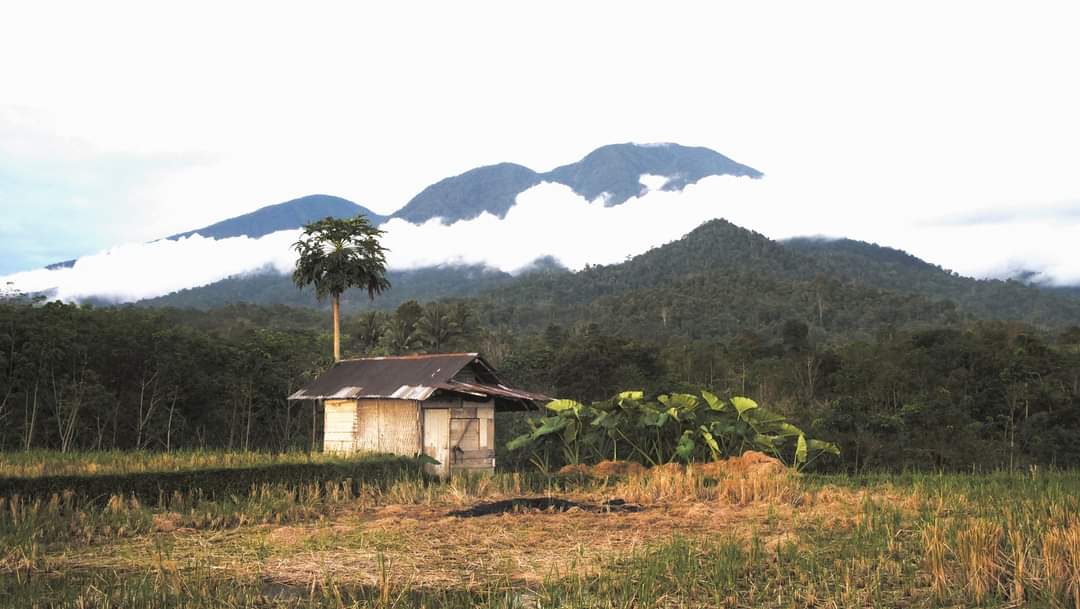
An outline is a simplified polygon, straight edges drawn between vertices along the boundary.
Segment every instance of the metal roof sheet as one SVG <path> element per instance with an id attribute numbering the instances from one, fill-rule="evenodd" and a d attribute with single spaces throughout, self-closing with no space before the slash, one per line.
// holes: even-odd
<path id="1" fill-rule="evenodd" d="M 437 390 L 477 396 L 487 396 L 526 401 L 546 401 L 551 399 L 541 395 L 511 388 L 501 384 L 494 371 L 477 353 L 454 353 L 353 359 L 340 361 L 308 385 L 289 396 L 288 400 L 384 398 L 418 400 L 428 400 Z M 495 383 L 472 383 L 453 380 L 454 376 L 471 364 L 475 364 L 483 376 L 489 377 Z"/>

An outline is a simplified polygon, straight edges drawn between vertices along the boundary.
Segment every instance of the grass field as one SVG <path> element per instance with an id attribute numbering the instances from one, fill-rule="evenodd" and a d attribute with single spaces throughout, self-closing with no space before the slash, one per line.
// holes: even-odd
<path id="1" fill-rule="evenodd" d="M 791 607 L 1080 607 L 1080 473 L 1028 471 L 1023 474 L 834 476 L 750 475 L 691 467 L 666 466 L 626 476 L 560 478 L 508 473 L 431 482 L 408 470 L 386 480 L 254 485 L 245 493 L 207 499 L 195 489 L 147 503 L 122 496 L 85 497 L 74 491 L 34 500 L 0 497 L 0 607 Z M 64 458 L 40 453 L 32 457 L 0 455 L 0 476 L 39 476 L 254 466 L 291 462 L 307 456 L 108 454 Z M 564 512 L 522 509 L 476 517 L 453 516 L 450 512 L 498 499 L 553 496 L 584 504 Z M 638 511 L 591 510 L 619 498 Z"/>

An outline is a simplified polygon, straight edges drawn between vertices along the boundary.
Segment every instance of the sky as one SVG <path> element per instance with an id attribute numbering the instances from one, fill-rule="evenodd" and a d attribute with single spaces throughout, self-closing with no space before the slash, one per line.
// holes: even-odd
<path id="1" fill-rule="evenodd" d="M 683 223 L 715 214 L 777 239 L 800 235 L 846 236 L 896 247 L 965 274 L 996 277 L 1026 267 L 1057 283 L 1080 283 L 1080 84 L 1075 76 L 1080 40 L 1074 32 L 1078 10 L 1069 3 L 920 2 L 588 3 L 319 3 L 4 3 L 0 12 L 0 275 L 162 237 L 310 193 L 334 194 L 388 214 L 432 182 L 486 164 L 512 160 L 542 172 L 577 159 L 600 145 L 618 142 L 674 142 L 711 148 L 767 174 L 761 181 L 710 179 L 688 194 L 695 213 L 633 243 L 641 251 L 676 237 Z M 611 227 L 610 218 L 548 184 L 522 195 L 530 201 L 565 200 L 595 233 Z M 398 228 L 399 267 L 439 256 L 417 248 L 412 227 Z M 599 262 L 636 252 L 585 248 Z M 645 222 L 646 215 L 623 211 L 620 222 Z"/>

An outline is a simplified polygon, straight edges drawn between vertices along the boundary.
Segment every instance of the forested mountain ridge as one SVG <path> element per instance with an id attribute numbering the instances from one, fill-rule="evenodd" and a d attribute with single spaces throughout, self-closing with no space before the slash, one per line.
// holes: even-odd
<path id="1" fill-rule="evenodd" d="M 387 309 L 411 299 L 471 298 L 507 326 L 539 329 L 549 323 L 596 322 L 611 331 L 630 336 L 660 336 L 676 334 L 693 338 L 719 338 L 746 330 L 774 333 L 786 320 L 799 319 L 837 337 L 864 336 L 881 328 L 951 323 L 967 319 L 1013 319 L 1056 328 L 1080 322 L 1080 300 L 1013 281 L 977 280 L 957 275 L 898 250 L 847 240 L 830 242 L 803 240 L 780 242 L 722 220 L 712 220 L 677 240 L 617 264 L 590 266 L 576 273 L 551 264 L 517 277 L 477 266 L 446 266 L 390 274 L 394 289 L 372 302 L 346 294 L 346 309 Z M 239 277 L 145 301 L 139 305 L 210 308 L 232 302 L 317 306 L 314 297 L 295 288 L 287 276 L 270 273 Z"/>
<path id="2" fill-rule="evenodd" d="M 1015 280 L 973 279 L 929 263 L 903 251 L 851 239 L 828 240 L 807 238 L 798 238 L 782 242 L 785 246 L 815 259 L 825 273 L 849 281 L 900 292 L 924 294 L 932 298 L 951 300 L 974 316 L 985 319 L 1012 319 L 1050 326 L 1065 324 L 1080 323 L 1080 300 L 1067 290 L 1055 290 Z"/>
<path id="3" fill-rule="evenodd" d="M 694 339 L 719 339 L 747 331 L 773 333 L 787 320 L 800 320 L 838 339 L 866 336 L 884 328 L 911 327 L 946 324 L 975 319 L 1003 319 L 1025 321 L 1056 329 L 1080 322 L 1080 301 L 1016 282 L 990 281 L 960 277 L 901 252 L 864 244 L 854 248 L 858 255 L 832 255 L 832 250 L 795 246 L 775 241 L 720 219 L 705 223 L 681 239 L 649 251 L 620 264 L 588 267 L 577 273 L 551 271 L 533 274 L 477 298 L 480 302 L 489 301 L 514 323 L 537 329 L 554 320 L 564 323 L 587 321 L 624 336 L 653 337 L 676 335 Z M 838 244 L 849 249 L 855 241 Z"/>

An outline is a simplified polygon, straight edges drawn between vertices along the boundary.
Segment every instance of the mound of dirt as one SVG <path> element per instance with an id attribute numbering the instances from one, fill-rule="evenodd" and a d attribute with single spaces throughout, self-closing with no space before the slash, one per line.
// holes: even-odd
<path id="1" fill-rule="evenodd" d="M 592 476 L 597 477 L 620 476 L 628 476 L 641 474 L 644 470 L 643 466 L 637 462 L 617 461 L 605 460 L 592 467 Z"/>
<path id="2" fill-rule="evenodd" d="M 704 476 L 717 478 L 726 477 L 758 478 L 776 476 L 784 473 L 788 470 L 780 460 L 758 451 L 748 451 L 738 457 L 734 457 L 724 460 L 694 465 L 695 469 Z"/>
<path id="3" fill-rule="evenodd" d="M 590 466 L 583 464 L 571 465 L 566 465 L 559 469 L 557 473 L 558 476 L 564 476 L 568 477 L 573 476 L 585 476 L 587 477 L 591 475 L 591 470 Z"/>

